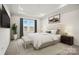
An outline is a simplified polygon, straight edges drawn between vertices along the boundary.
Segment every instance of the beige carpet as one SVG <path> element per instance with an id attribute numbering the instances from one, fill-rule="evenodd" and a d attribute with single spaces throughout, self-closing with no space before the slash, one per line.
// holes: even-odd
<path id="1" fill-rule="evenodd" d="M 25 49 L 23 46 L 23 42 L 22 39 L 18 39 L 18 40 L 11 41 L 9 46 L 5 54 L 6 55 L 74 55 L 79 54 L 79 47 L 75 46 L 70 46 L 65 44 L 59 43 L 56 44 L 42 49 L 38 50 L 34 50 L 32 46 L 30 46 L 30 47 Z"/>

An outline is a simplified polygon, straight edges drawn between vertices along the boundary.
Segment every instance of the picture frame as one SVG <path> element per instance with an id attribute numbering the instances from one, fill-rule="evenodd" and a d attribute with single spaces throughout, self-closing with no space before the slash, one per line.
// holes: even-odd
<path id="1" fill-rule="evenodd" d="M 49 17 L 48 21 L 50 22 L 48 23 L 59 23 L 60 21 L 60 14 L 56 14 L 56 15 Z"/>

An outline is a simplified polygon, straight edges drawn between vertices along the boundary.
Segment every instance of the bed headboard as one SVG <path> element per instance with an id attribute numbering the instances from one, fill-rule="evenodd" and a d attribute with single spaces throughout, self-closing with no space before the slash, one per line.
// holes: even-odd
<path id="1" fill-rule="evenodd" d="M 47 31 L 56 30 L 58 31 L 55 33 L 61 33 L 62 29 L 62 24 L 60 23 L 56 23 L 52 24 L 48 24 L 47 29 Z"/>

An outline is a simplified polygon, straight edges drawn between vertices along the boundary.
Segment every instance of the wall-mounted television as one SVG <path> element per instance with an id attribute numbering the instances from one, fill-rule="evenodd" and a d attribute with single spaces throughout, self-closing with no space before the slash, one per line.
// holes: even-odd
<path id="1" fill-rule="evenodd" d="M 4 7 L 4 5 L 2 5 L 2 10 L 0 12 L 0 27 L 6 28 L 10 28 L 10 19 Z"/>

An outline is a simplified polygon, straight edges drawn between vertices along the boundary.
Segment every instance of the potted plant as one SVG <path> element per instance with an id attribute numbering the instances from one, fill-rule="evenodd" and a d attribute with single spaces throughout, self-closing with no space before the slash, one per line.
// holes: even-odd
<path id="1" fill-rule="evenodd" d="M 16 39 L 17 39 L 17 25 L 15 24 L 13 24 L 12 27 L 13 38 Z"/>

